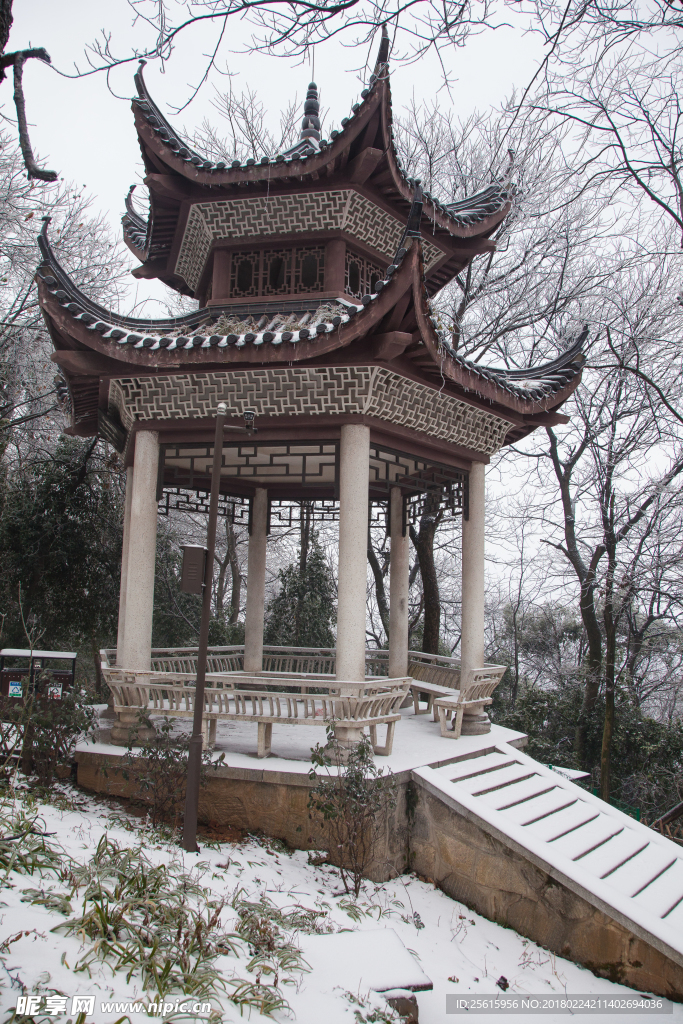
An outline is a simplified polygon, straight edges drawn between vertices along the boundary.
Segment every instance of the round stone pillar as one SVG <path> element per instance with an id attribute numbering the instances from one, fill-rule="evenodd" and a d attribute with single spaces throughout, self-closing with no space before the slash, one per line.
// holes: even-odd
<path id="1" fill-rule="evenodd" d="M 252 504 L 251 527 L 248 545 L 247 591 L 245 617 L 244 671 L 253 673 L 261 672 L 263 665 L 263 639 L 268 515 L 268 501 L 267 490 L 263 488 L 256 488 Z"/>
<path id="2" fill-rule="evenodd" d="M 400 487 L 392 487 L 390 493 L 390 602 L 389 655 L 388 674 L 390 678 L 406 677 L 408 673 L 409 615 L 409 537 L 407 528 L 404 533 L 404 500 Z"/>
<path id="3" fill-rule="evenodd" d="M 143 430 L 136 433 L 133 479 L 126 564 L 126 588 L 122 668 L 133 671 L 146 671 L 150 670 L 157 529 L 157 481 L 159 458 L 159 441 L 157 432 Z"/>
<path id="4" fill-rule="evenodd" d="M 471 672 L 484 666 L 485 648 L 485 464 L 474 462 L 469 477 L 469 516 L 462 523 L 462 618 L 461 641 L 461 684 L 467 685 Z M 490 731 L 490 722 L 483 706 L 474 706 L 465 712 L 462 725 L 462 735 L 482 734 Z"/>
<path id="5" fill-rule="evenodd" d="M 336 680 L 361 681 L 365 679 L 367 553 L 369 479 L 370 428 L 361 424 L 346 424 L 341 427 L 338 595 L 336 666 Z"/>
<path id="6" fill-rule="evenodd" d="M 469 477 L 469 516 L 462 523 L 462 620 L 461 643 L 461 665 L 463 673 L 484 666 L 484 613 L 485 593 L 484 582 L 485 560 L 485 465 L 473 462 Z"/>
<path id="7" fill-rule="evenodd" d="M 127 578 L 128 572 L 128 557 L 130 537 L 130 526 L 134 470 L 131 465 L 126 472 L 126 480 L 122 545 L 122 553 L 117 642 L 117 654 L 116 663 L 121 668 L 124 648 L 126 601 Z"/>

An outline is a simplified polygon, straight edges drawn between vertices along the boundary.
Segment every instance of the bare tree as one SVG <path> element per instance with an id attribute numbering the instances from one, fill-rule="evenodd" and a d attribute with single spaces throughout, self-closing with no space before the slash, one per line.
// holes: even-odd
<path id="1" fill-rule="evenodd" d="M 12 52 L 6 52 L 13 19 L 12 12 L 13 0 L 0 0 L 0 82 L 5 81 L 7 69 L 13 68 L 13 79 L 14 89 L 13 96 L 16 112 L 19 141 L 25 169 L 29 178 L 50 182 L 57 181 L 57 172 L 40 168 L 35 159 L 30 141 L 23 84 L 23 69 L 27 60 L 38 59 L 48 64 L 52 62 L 47 51 L 42 47 L 25 49 Z"/>
<path id="2" fill-rule="evenodd" d="M 213 104 L 227 129 L 227 133 L 221 133 L 207 120 L 192 135 L 192 143 L 203 150 L 210 159 L 227 161 L 236 158 L 242 161 L 282 151 L 297 140 L 300 117 L 300 106 L 295 95 L 279 116 L 279 132 L 274 134 L 268 124 L 268 111 L 253 89 L 249 87 L 238 95 L 232 91 L 232 81 L 230 89 L 225 92 L 216 91 Z"/>
<path id="3" fill-rule="evenodd" d="M 681 374 L 672 367 L 673 344 L 683 327 L 681 312 L 668 282 L 673 265 L 670 258 L 644 261 L 638 273 L 632 269 L 616 276 L 610 293 L 593 312 L 598 325 L 583 386 L 571 401 L 571 426 L 564 429 L 546 428 L 548 447 L 536 448 L 539 476 L 544 488 L 554 479 L 556 501 L 541 500 L 536 511 L 546 530 L 544 540 L 564 558 L 578 585 L 578 604 L 587 639 L 583 706 L 575 734 L 578 759 L 585 761 L 588 723 L 603 685 L 606 705 L 601 766 L 601 793 L 606 800 L 610 791 L 610 754 L 614 726 L 615 690 L 620 678 L 633 675 L 648 632 L 677 607 L 681 596 L 677 554 L 681 515 L 680 475 L 683 471 L 678 420 L 667 412 L 651 384 L 624 369 L 623 361 L 636 358 L 649 367 L 649 378 L 675 412 L 681 402 Z M 625 634 L 626 640 L 620 667 L 618 647 Z"/>
<path id="4" fill-rule="evenodd" d="M 679 50 L 663 56 L 653 55 L 635 41 L 625 52 L 613 52 L 595 65 L 582 62 L 568 70 L 564 63 L 549 77 L 545 91 L 535 101 L 535 109 L 547 115 L 549 124 L 574 128 L 572 144 L 590 180 L 601 184 L 607 193 L 630 205 L 641 196 L 646 198 L 653 210 L 676 225 L 683 247 L 683 184 L 681 160 L 681 132 L 683 128 L 683 109 L 680 102 L 681 79 Z"/>
<path id="5" fill-rule="evenodd" d="M 42 447 L 49 448 L 63 423 L 60 409 L 63 401 L 68 401 L 68 390 L 63 380 L 55 380 L 58 368 L 50 359 L 51 345 L 39 307 L 33 280 L 40 256 L 36 241 L 42 216 L 51 216 L 55 249 L 76 280 L 102 301 L 116 303 L 120 300 L 125 269 L 122 245 L 113 245 L 104 219 L 90 214 L 90 202 L 81 189 L 62 183 L 46 188 L 27 181 L 24 175 L 21 153 L 7 133 L 0 135 L 0 425 L 7 458 L 14 457 L 29 458 L 32 451 L 40 458 Z M 6 449 L 8 442 L 15 455 Z"/>
<path id="6" fill-rule="evenodd" d="M 492 23 L 490 0 L 463 0 L 440 2 L 434 0 L 350 0 L 320 3 L 308 0 L 197 0 L 191 5 L 172 4 L 171 0 L 128 0 L 134 12 L 137 32 L 144 42 L 132 52 L 117 50 L 108 31 L 86 49 L 86 67 L 75 70 L 78 76 L 101 72 L 142 58 L 169 61 L 179 39 L 198 25 L 208 28 L 211 36 L 204 68 L 198 82 L 191 91 L 191 99 L 207 80 L 227 44 L 229 26 L 238 20 L 247 22 L 253 30 L 243 49 L 248 52 L 264 52 L 280 56 L 306 58 L 314 46 L 330 42 L 361 49 L 363 66 L 374 60 L 373 43 L 379 32 L 391 34 L 394 61 L 413 62 L 433 51 L 440 60 L 445 78 L 449 78 L 443 59 L 445 51 L 459 48 L 470 35 Z"/>

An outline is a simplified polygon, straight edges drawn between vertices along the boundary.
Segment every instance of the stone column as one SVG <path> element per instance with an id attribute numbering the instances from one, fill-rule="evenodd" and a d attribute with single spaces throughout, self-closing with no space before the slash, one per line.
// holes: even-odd
<path id="1" fill-rule="evenodd" d="M 361 681 L 365 679 L 366 618 L 367 548 L 368 516 L 370 428 L 360 424 L 346 424 L 341 427 L 339 548 L 336 680 Z"/>
<path id="2" fill-rule="evenodd" d="M 256 488 L 252 505 L 251 528 L 248 545 L 247 592 L 245 618 L 245 638 L 244 671 L 253 673 L 261 672 L 263 664 L 263 641 L 267 536 L 268 501 L 267 490 L 263 488 Z"/>
<path id="3" fill-rule="evenodd" d="M 408 673 L 408 629 L 409 621 L 408 608 L 409 586 L 409 537 L 406 529 L 404 536 L 404 501 L 400 487 L 392 487 L 390 493 L 390 625 L 388 674 L 390 678 L 406 677 Z"/>
<path id="4" fill-rule="evenodd" d="M 117 645 L 117 665 L 121 668 L 124 648 L 127 579 L 128 569 L 128 556 L 130 537 L 130 525 L 133 485 L 133 477 L 134 471 L 131 465 L 126 472 L 126 482 L 123 527 L 122 554 L 118 624 Z"/>
<path id="5" fill-rule="evenodd" d="M 127 670 L 147 672 L 150 668 L 157 527 L 157 481 L 159 457 L 159 440 L 157 432 L 143 430 L 136 434 L 132 493 L 131 498 L 129 538 L 127 553 L 127 570 L 122 667 Z"/>
<path id="6" fill-rule="evenodd" d="M 485 648 L 485 585 L 485 467 L 483 463 L 473 462 L 469 477 L 469 517 L 462 522 L 462 621 L 461 644 L 461 679 L 466 680 L 468 673 L 484 666 Z M 491 726 L 483 707 L 473 707 L 463 718 L 462 734 L 475 734 L 488 732 Z"/>

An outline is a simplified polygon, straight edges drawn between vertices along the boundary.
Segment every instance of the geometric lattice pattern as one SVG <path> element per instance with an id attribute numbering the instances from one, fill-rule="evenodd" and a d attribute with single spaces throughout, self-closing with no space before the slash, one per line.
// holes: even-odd
<path id="1" fill-rule="evenodd" d="M 309 488 L 331 483 L 334 488 L 337 477 L 338 445 L 334 442 L 319 444 L 283 443 L 243 443 L 232 445 L 227 440 L 222 449 L 221 472 L 222 482 L 233 480 L 285 484 L 293 482 Z M 194 488 L 204 486 L 211 473 L 213 458 L 213 446 L 188 444 L 164 445 L 164 478 L 167 483 L 183 487 Z"/>
<path id="2" fill-rule="evenodd" d="M 227 402 L 229 414 L 243 422 L 244 410 L 254 409 L 257 416 L 302 416 L 357 414 L 375 417 L 489 455 L 501 448 L 511 423 L 487 410 L 474 407 L 456 398 L 406 378 L 384 367 L 332 367 L 326 368 L 271 367 L 260 369 L 147 377 L 124 378 L 110 382 L 110 405 L 117 409 L 126 430 L 137 420 L 191 419 L 213 417 L 219 402 Z"/>
<path id="3" fill-rule="evenodd" d="M 174 270 L 192 289 L 196 288 L 205 265 L 213 241 L 240 240 L 276 235 L 287 235 L 315 231 L 343 230 L 382 253 L 390 261 L 399 245 L 404 231 L 403 223 L 354 190 L 331 191 L 205 202 L 194 204 L 191 208 Z M 443 255 L 442 251 L 423 238 L 423 251 L 427 271 Z"/>
<path id="4" fill-rule="evenodd" d="M 208 514 L 210 509 L 210 491 L 198 489 L 187 489 L 164 485 L 161 498 L 158 503 L 158 514 L 167 517 L 170 511 L 176 510 Z M 218 514 L 240 524 L 247 525 L 249 520 L 249 498 L 232 496 L 220 493 L 218 501 Z"/>
<path id="5" fill-rule="evenodd" d="M 347 249 L 346 254 L 345 277 L 345 293 L 359 299 L 366 294 L 374 294 L 376 283 L 384 277 L 383 271 L 387 268 L 381 268 L 375 263 L 362 256 L 357 255 Z"/>
<path id="6" fill-rule="evenodd" d="M 260 279 L 261 273 L 260 268 L 262 255 L 259 251 L 235 253 L 231 262 L 230 295 L 244 297 L 255 296 L 260 293 Z"/>
<path id="7" fill-rule="evenodd" d="M 229 298 L 243 298 L 306 292 L 322 290 L 324 282 L 324 262 L 325 250 L 323 246 L 309 247 L 304 248 L 268 250 L 257 250 L 246 252 L 233 252 L 231 262 Z"/>

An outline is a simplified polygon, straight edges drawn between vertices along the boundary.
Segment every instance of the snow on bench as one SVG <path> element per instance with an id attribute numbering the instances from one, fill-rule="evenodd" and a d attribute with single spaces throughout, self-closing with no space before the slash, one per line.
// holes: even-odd
<path id="1" fill-rule="evenodd" d="M 513 849 L 525 853 L 557 880 L 683 965 L 683 849 L 515 748 L 500 743 L 492 753 L 463 760 L 438 768 L 419 768 L 413 772 L 432 793 Z"/>

